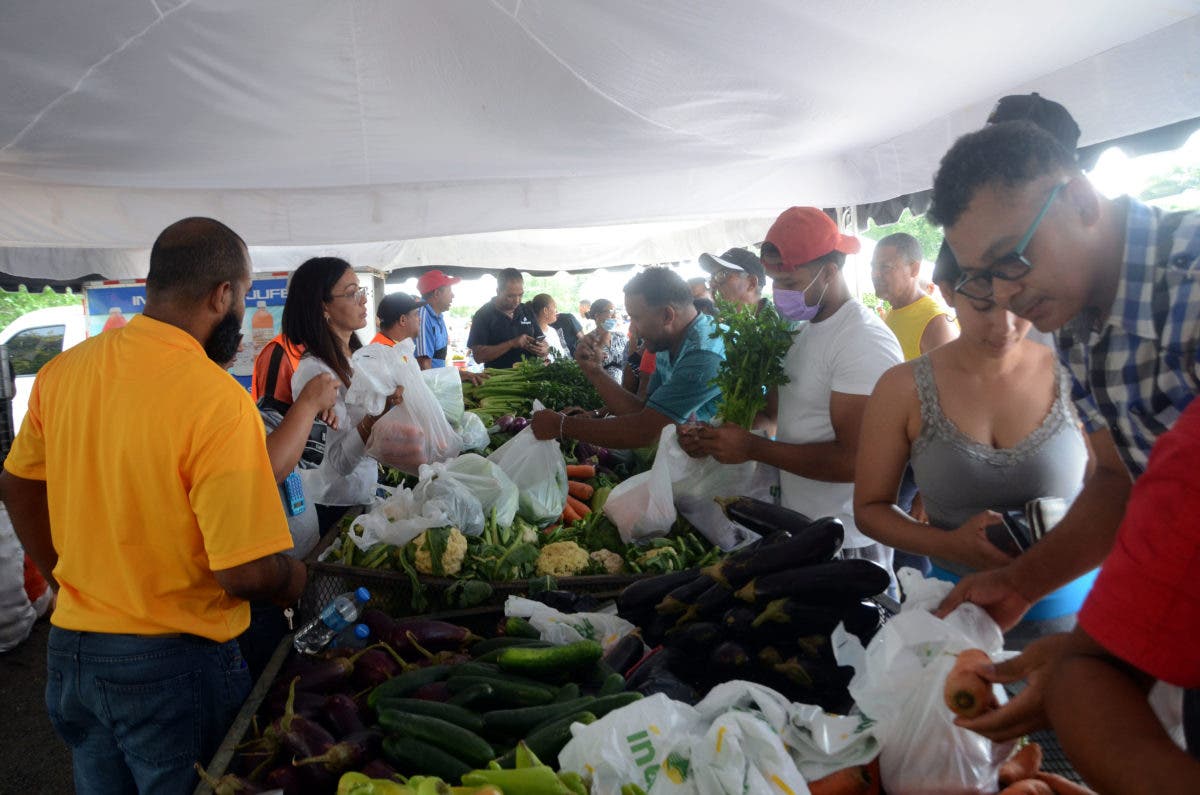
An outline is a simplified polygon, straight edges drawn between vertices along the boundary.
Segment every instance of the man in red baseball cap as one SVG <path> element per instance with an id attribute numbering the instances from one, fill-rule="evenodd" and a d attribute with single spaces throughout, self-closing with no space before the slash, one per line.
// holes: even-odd
<path id="1" fill-rule="evenodd" d="M 459 283 L 461 278 L 447 275 L 443 271 L 434 269 L 426 272 L 418 279 L 417 286 L 418 292 L 425 304 L 421 309 L 420 322 L 420 331 L 417 339 L 416 352 L 421 369 L 428 369 L 445 367 L 448 342 L 448 331 L 442 314 L 452 306 L 453 297 L 452 285 Z"/>
<path id="2" fill-rule="evenodd" d="M 871 540 L 857 529 L 853 515 L 853 485 L 860 426 L 866 402 L 881 374 L 904 360 L 897 339 L 877 315 L 853 297 L 842 273 L 847 255 L 859 252 L 859 240 L 841 233 L 830 216 L 815 207 L 792 207 L 782 213 L 771 227 L 761 248 L 761 263 L 773 282 L 773 300 L 781 317 L 803 322 L 783 362 L 790 382 L 778 388 L 776 440 L 752 434 L 733 424 L 680 431 L 680 444 L 692 455 L 708 454 L 727 464 L 755 460 L 780 468 L 782 505 L 811 517 L 836 516 L 846 528 L 842 556 L 871 559 L 891 572 L 892 550 Z"/>

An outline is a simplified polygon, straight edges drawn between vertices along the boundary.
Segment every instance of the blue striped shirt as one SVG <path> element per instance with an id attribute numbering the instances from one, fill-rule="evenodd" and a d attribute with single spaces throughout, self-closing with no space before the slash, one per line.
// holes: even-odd
<path id="1" fill-rule="evenodd" d="M 433 310 L 426 304 L 419 309 L 421 321 L 416 344 L 416 356 L 421 357 L 427 357 L 431 359 L 433 368 L 440 368 L 446 365 L 445 359 L 448 342 L 448 331 L 443 316 Z"/>
<path id="2" fill-rule="evenodd" d="M 1137 478 L 1145 469 L 1153 442 L 1172 426 L 1200 389 L 1200 250 L 1200 213 L 1183 214 L 1172 234 L 1162 223 L 1165 213 L 1126 197 L 1117 200 L 1127 208 L 1124 261 L 1116 296 L 1107 317 L 1101 323 L 1093 313 L 1083 313 L 1055 334 L 1060 357 L 1073 379 L 1072 396 L 1088 433 L 1107 426 L 1130 473 Z"/>

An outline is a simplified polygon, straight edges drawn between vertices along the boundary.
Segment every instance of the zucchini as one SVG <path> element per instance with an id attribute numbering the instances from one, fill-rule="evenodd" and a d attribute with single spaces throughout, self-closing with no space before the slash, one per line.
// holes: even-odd
<path id="1" fill-rule="evenodd" d="M 452 694 L 458 695 L 479 684 L 488 684 L 492 690 L 491 694 L 480 699 L 494 703 L 499 703 L 516 707 L 548 704 L 553 701 L 557 691 L 537 684 L 529 685 L 493 678 L 463 676 L 449 680 L 448 685 Z"/>
<path id="2" fill-rule="evenodd" d="M 432 665 L 397 675 L 375 687 L 368 696 L 368 706 L 373 709 L 381 699 L 406 697 L 410 695 L 422 686 L 446 679 L 452 669 L 449 665 Z"/>
<path id="3" fill-rule="evenodd" d="M 524 741 L 529 750 L 546 765 L 557 770 L 558 764 L 558 754 L 572 737 L 570 726 L 577 722 L 587 724 L 595 722 L 597 716 L 587 711 L 582 711 L 550 722 L 536 729 L 527 736 Z M 516 749 L 500 757 L 499 762 L 502 768 L 512 768 L 515 764 Z"/>
<path id="4" fill-rule="evenodd" d="M 591 640 L 582 640 L 576 642 L 550 648 L 542 649 L 519 647 L 505 649 L 498 659 L 501 670 L 543 678 L 563 674 L 595 664 L 602 658 L 603 650 L 600 644 Z"/>
<path id="5" fill-rule="evenodd" d="M 473 732 L 478 732 L 483 729 L 484 723 L 480 715 L 461 706 L 444 702 L 438 702 L 419 699 L 397 698 L 395 699 L 382 699 L 377 703 L 376 712 L 397 711 L 439 718 Z"/>
<path id="6" fill-rule="evenodd" d="M 479 681 L 452 694 L 446 703 L 457 706 L 466 707 L 478 701 L 486 701 L 494 697 L 494 690 L 489 682 Z"/>
<path id="7" fill-rule="evenodd" d="M 407 737 L 386 737 L 383 742 L 383 752 L 385 759 L 401 773 L 408 775 L 422 774 L 435 776 L 447 781 L 460 781 L 462 776 L 470 773 L 472 766 L 467 764 L 452 754 L 425 742 Z"/>
<path id="8" fill-rule="evenodd" d="M 515 616 L 511 616 L 506 619 L 504 630 L 505 636 L 510 637 L 538 640 L 541 639 L 540 632 L 534 627 L 524 618 Z"/>
<path id="9" fill-rule="evenodd" d="M 735 589 L 741 587 L 755 577 L 830 561 L 840 549 L 844 540 L 844 528 L 837 518 L 828 517 L 793 531 L 789 539 L 768 545 L 759 544 L 755 548 L 728 558 L 703 570 L 706 575 Z"/>
<path id="10" fill-rule="evenodd" d="M 486 765 L 495 755 L 494 749 L 482 738 L 473 732 L 440 718 L 395 710 L 384 710 L 377 715 L 380 726 L 388 733 L 418 740 L 439 748 L 469 764 L 479 767 Z"/>
<path id="11" fill-rule="evenodd" d="M 482 717 L 484 728 L 490 734 L 509 735 L 515 737 L 523 737 L 538 726 L 575 714 L 589 708 L 597 700 L 589 695 L 568 702 L 554 703 L 546 705 L 513 709 L 496 710 L 485 713 Z"/>
<path id="12" fill-rule="evenodd" d="M 812 519 L 800 513 L 779 505 L 748 497 L 716 499 L 728 518 L 766 538 L 781 532 L 794 531 L 812 523 Z"/>
<path id="13" fill-rule="evenodd" d="M 511 646 L 530 645 L 546 642 L 536 639 L 520 637 L 501 636 L 480 641 L 472 645 L 470 651 L 472 656 L 476 658 L 494 651 Z"/>
<path id="14" fill-rule="evenodd" d="M 764 602 L 790 596 L 811 604 L 842 605 L 880 594 L 888 588 L 891 581 L 887 571 L 873 562 L 862 559 L 835 560 L 798 569 L 787 569 L 753 579 L 736 593 L 737 598 L 747 602 Z"/>

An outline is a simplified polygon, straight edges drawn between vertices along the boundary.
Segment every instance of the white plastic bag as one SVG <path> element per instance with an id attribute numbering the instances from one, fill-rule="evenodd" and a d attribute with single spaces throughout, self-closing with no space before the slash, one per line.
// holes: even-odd
<path id="1" fill-rule="evenodd" d="M 28 637 L 37 618 L 37 612 L 29 600 L 24 585 L 24 550 L 16 535 L 5 506 L 0 505 L 0 653 L 16 647 Z"/>
<path id="2" fill-rule="evenodd" d="M 617 527 L 621 538 L 626 544 L 636 540 L 664 536 L 669 532 L 677 517 L 677 513 L 672 497 L 672 478 L 669 459 L 657 454 L 650 470 L 631 477 L 614 487 L 604 504 L 604 512 Z M 673 438 L 674 426 L 668 425 L 663 430 L 660 441 L 669 435 Z"/>
<path id="3" fill-rule="evenodd" d="M 367 512 L 355 518 L 348 532 L 349 537 L 363 552 L 379 542 L 400 546 L 404 546 L 425 530 L 454 524 L 439 503 L 433 501 L 424 507 L 416 500 L 412 490 L 400 487 L 390 497 L 377 503 Z"/>
<path id="4" fill-rule="evenodd" d="M 671 749 L 703 731 L 703 722 L 698 712 L 692 706 L 672 700 L 661 694 L 655 694 L 612 712 L 590 725 L 575 724 L 572 728 L 573 737 L 559 754 L 559 768 L 565 771 L 574 771 L 591 780 L 591 795 L 619 795 L 621 786 L 632 782 L 649 791 L 659 775 Z"/>
<path id="5" fill-rule="evenodd" d="M 494 463 L 476 454 L 466 453 L 444 464 L 434 464 L 421 466 L 419 474 L 422 481 L 433 478 L 451 479 L 477 498 L 485 518 L 494 510 L 497 524 L 503 527 L 511 526 L 516 513 L 518 504 L 518 489 L 509 477 Z"/>
<path id="6" fill-rule="evenodd" d="M 490 436 L 482 420 L 478 415 L 472 412 L 464 412 L 460 427 L 457 429 L 462 438 L 462 448 L 464 452 L 470 450 L 485 450 L 490 443 Z"/>
<path id="7" fill-rule="evenodd" d="M 479 497 L 472 493 L 471 488 L 454 478 L 441 476 L 428 465 L 420 465 L 420 481 L 413 489 L 413 497 L 421 507 L 423 513 L 431 513 L 426 506 L 441 510 L 448 517 L 449 523 L 457 527 L 465 536 L 480 536 L 484 530 L 485 513 Z"/>
<path id="8" fill-rule="evenodd" d="M 420 426 L 411 420 L 402 405 L 395 407 L 378 420 L 371 429 L 366 446 L 366 454 L 377 461 L 413 475 L 429 460 L 425 433 Z"/>
<path id="9" fill-rule="evenodd" d="M 883 625 L 866 649 L 840 626 L 834 631 L 833 640 L 838 663 L 856 668 L 849 690 L 862 714 L 875 721 L 874 730 L 881 743 L 880 761 L 882 786 L 891 795 L 996 793 L 998 768 L 1013 751 L 1013 743 L 997 744 L 980 735 L 953 725 L 954 715 L 944 703 L 944 682 L 960 651 L 978 647 L 997 660 L 1004 659 L 1000 629 L 981 608 L 968 602 L 940 620 L 926 609 L 950 586 L 925 581 L 912 569 L 902 569 L 900 577 L 910 597 L 899 614 Z M 1004 702 L 1004 691 L 996 685 L 997 700 Z"/>
<path id="10" fill-rule="evenodd" d="M 711 457 L 693 458 L 683 451 L 678 442 L 676 425 L 668 425 L 661 434 L 655 465 L 662 461 L 671 474 L 671 490 L 676 510 L 713 544 L 724 550 L 730 550 L 758 537 L 758 535 L 729 519 L 716 501 L 718 497 L 760 496 L 751 492 L 758 466 L 756 462 L 749 461 L 734 465 L 721 463 Z"/>
<path id="11" fill-rule="evenodd" d="M 556 519 L 561 515 L 566 502 L 567 482 L 564 457 L 556 440 L 537 440 L 531 426 L 516 435 L 489 456 L 488 460 L 500 467 L 519 489 L 518 512 L 523 518 L 537 525 L 545 524 Z"/>
<path id="12" fill-rule="evenodd" d="M 612 613 L 563 613 L 538 601 L 510 595 L 505 602 L 505 615 L 526 618 L 532 626 L 539 631 L 541 639 L 557 645 L 562 645 L 583 640 L 593 640 L 599 643 L 606 651 L 636 629 L 634 625 Z"/>
<path id="13" fill-rule="evenodd" d="M 441 367 L 421 371 L 422 377 L 437 401 L 441 406 L 448 421 L 452 426 L 460 426 L 465 411 L 461 377 L 457 368 L 451 367 Z"/>

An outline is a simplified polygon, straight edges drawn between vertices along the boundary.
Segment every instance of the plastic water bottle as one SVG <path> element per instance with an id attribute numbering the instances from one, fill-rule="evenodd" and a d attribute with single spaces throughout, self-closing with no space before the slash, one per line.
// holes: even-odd
<path id="1" fill-rule="evenodd" d="M 327 646 L 334 636 L 355 622 L 359 616 L 363 605 L 370 599 L 370 593 L 366 588 L 360 587 L 354 591 L 339 595 L 323 608 L 319 616 L 300 629 L 294 636 L 294 647 L 299 653 L 314 654 Z"/>
<path id="2" fill-rule="evenodd" d="M 360 649 L 365 647 L 370 636 L 370 628 L 365 624 L 359 623 L 351 626 L 348 626 L 335 636 L 330 645 L 335 648 L 345 648 Z"/>

